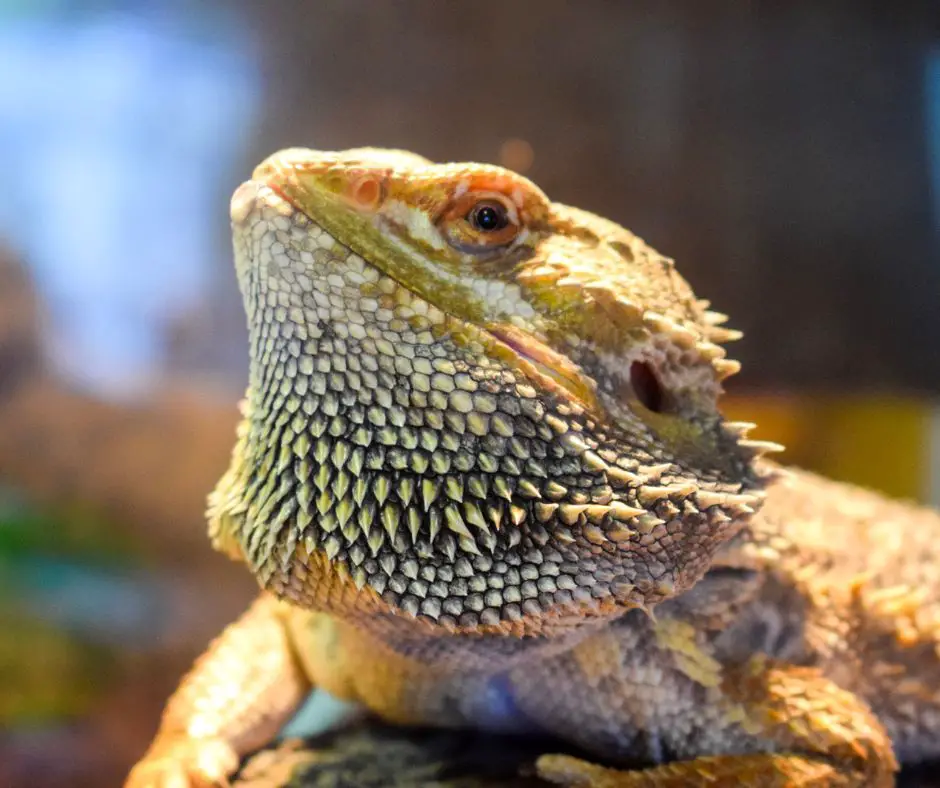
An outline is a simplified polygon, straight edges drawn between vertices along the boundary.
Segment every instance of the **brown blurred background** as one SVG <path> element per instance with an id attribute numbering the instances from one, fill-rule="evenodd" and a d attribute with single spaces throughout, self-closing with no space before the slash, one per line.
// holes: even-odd
<path id="1" fill-rule="evenodd" d="M 747 334 L 736 350 L 746 371 L 732 382 L 728 411 L 760 423 L 759 434 L 790 446 L 785 459 L 908 497 L 940 502 L 940 7 L 934 2 L 624 2 L 535 0 L 498 3 L 383 2 L 0 1 L 0 621 L 0 785 L 114 786 L 154 732 L 161 704 L 190 660 L 252 594 L 252 581 L 209 549 L 202 520 L 203 498 L 225 466 L 246 368 L 245 329 L 229 256 L 227 197 L 258 160 L 279 147 L 404 146 L 439 160 L 486 160 L 525 170 L 551 197 L 614 217 L 678 260 L 679 269 Z"/>

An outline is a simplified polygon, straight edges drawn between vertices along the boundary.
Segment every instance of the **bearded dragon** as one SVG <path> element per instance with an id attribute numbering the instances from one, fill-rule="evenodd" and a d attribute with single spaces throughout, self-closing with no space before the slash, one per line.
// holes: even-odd
<path id="1" fill-rule="evenodd" d="M 231 464 L 210 499 L 209 530 L 215 547 L 246 564 L 263 589 L 256 603 L 215 641 L 170 700 L 153 746 L 127 779 L 129 788 L 222 785 L 245 754 L 271 740 L 313 687 L 359 702 L 391 723 L 549 734 L 593 755 L 597 762 L 547 753 L 536 762 L 541 778 L 560 784 L 608 786 L 751 785 L 892 786 L 898 763 L 940 756 L 939 515 L 799 471 L 784 471 L 761 456 L 777 446 L 747 439 L 748 425 L 724 421 L 717 406 L 723 380 L 739 369 L 721 345 L 739 336 L 694 293 L 670 260 L 612 221 L 551 201 L 529 180 L 503 168 L 478 164 L 435 164 L 407 152 L 364 148 L 337 153 L 288 148 L 263 161 L 231 199 L 235 265 L 250 329 L 250 381 Z"/>

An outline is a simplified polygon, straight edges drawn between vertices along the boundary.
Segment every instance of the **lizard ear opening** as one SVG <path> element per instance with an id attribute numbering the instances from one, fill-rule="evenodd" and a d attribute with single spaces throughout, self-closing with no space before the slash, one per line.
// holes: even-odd
<path id="1" fill-rule="evenodd" d="M 653 368 L 648 362 L 634 361 L 630 367 L 630 384 L 634 394 L 642 406 L 653 413 L 663 413 L 667 406 L 667 397 L 658 376 Z"/>

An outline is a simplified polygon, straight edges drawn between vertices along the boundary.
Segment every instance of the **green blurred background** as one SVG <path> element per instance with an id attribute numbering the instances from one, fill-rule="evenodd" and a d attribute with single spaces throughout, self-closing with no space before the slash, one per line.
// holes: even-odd
<path id="1" fill-rule="evenodd" d="M 940 502 L 940 6 L 935 2 L 623 2 L 538 0 L 497 3 L 341 0 L 330 2 L 0 0 L 0 786 L 115 786 L 154 732 L 162 703 L 193 657 L 251 598 L 253 581 L 208 548 L 202 517 L 205 496 L 226 463 L 246 368 L 245 328 L 229 259 L 228 195 L 264 155 L 289 144 L 338 149 L 369 144 L 410 148 L 435 159 L 492 161 L 525 171 L 554 198 L 612 216 L 673 257 L 694 286 L 747 333 L 737 350 L 746 371 L 731 382 L 730 413 L 760 423 L 758 434 L 789 445 L 785 459 L 904 497 Z"/>

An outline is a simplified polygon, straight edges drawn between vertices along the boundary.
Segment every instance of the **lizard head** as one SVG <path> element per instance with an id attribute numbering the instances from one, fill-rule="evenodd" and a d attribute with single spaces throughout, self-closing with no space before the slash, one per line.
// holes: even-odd
<path id="1" fill-rule="evenodd" d="M 302 605 L 335 607 L 351 597 L 449 631 L 532 634 L 655 604 L 687 589 L 703 575 L 715 550 L 737 532 L 761 500 L 762 478 L 754 459 L 767 447 L 744 440 L 741 426 L 724 423 L 716 407 L 722 380 L 737 369 L 719 344 L 733 336 L 695 295 L 670 262 L 616 223 L 550 201 L 532 182 L 503 168 L 474 164 L 435 164 L 405 152 L 367 149 L 330 153 L 291 148 L 266 159 L 232 197 L 232 218 L 236 266 L 251 336 L 250 386 L 235 462 L 214 495 L 210 520 L 216 544 L 245 557 L 263 586 Z"/>

